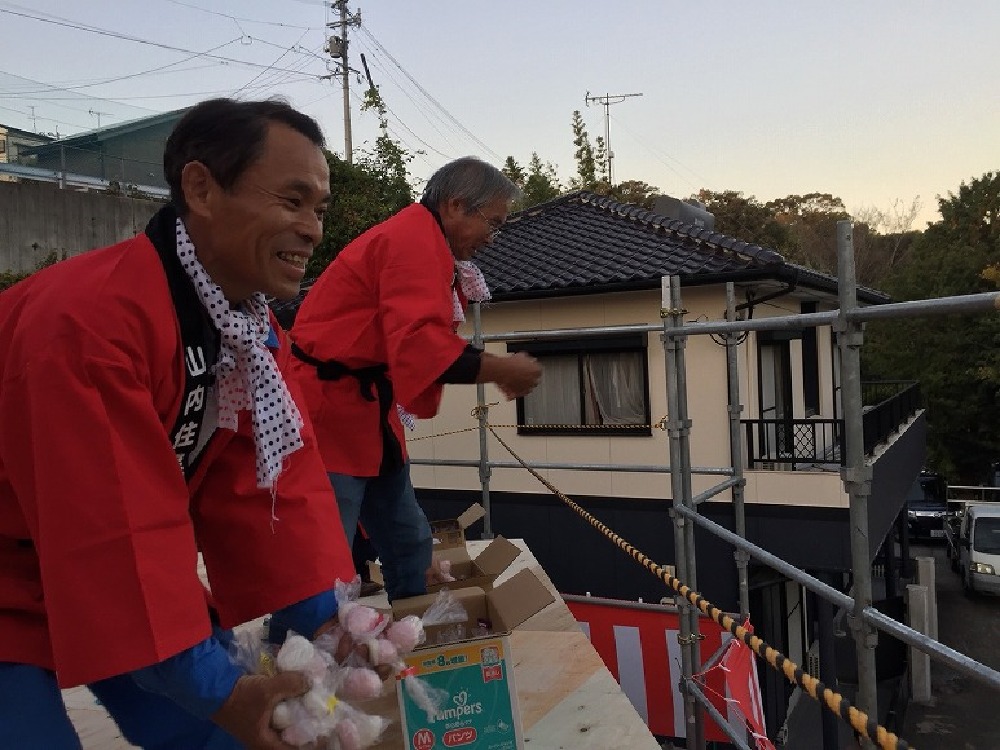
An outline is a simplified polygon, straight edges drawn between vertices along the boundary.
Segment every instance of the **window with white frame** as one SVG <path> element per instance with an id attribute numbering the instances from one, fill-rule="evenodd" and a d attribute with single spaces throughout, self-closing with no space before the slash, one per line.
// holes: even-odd
<path id="1" fill-rule="evenodd" d="M 592 435 L 600 434 L 630 436 L 651 434 L 650 419 L 647 350 L 645 336 L 641 334 L 623 337 L 516 343 L 508 346 L 509 352 L 524 351 L 538 359 L 543 371 L 538 388 L 517 402 L 518 433 L 553 435 L 563 434 Z"/>

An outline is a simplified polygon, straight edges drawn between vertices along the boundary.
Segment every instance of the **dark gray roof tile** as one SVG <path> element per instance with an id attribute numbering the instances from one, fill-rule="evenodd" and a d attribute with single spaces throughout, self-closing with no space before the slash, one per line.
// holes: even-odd
<path id="1" fill-rule="evenodd" d="M 478 251 L 476 262 L 482 270 L 496 300 L 557 296 L 562 292 L 577 293 L 584 289 L 601 290 L 657 287 L 663 275 L 680 275 L 686 283 L 698 283 L 700 276 L 713 283 L 753 278 L 795 279 L 798 284 L 836 294 L 837 278 L 787 262 L 778 252 L 710 230 L 697 228 L 633 205 L 619 203 L 612 198 L 580 190 L 511 215 L 496 241 Z M 298 299 L 271 304 L 282 325 L 290 326 L 300 303 L 313 281 L 306 281 Z M 885 294 L 862 287 L 857 291 L 861 302 L 878 303 L 890 301 Z"/>

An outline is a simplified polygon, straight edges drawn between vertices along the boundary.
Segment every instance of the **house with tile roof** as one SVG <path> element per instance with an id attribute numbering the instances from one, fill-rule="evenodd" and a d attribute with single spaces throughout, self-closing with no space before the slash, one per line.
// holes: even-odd
<path id="1" fill-rule="evenodd" d="M 660 323 L 662 277 L 679 276 L 687 322 L 725 319 L 727 284 L 734 284 L 740 316 L 756 318 L 828 311 L 838 308 L 838 279 L 789 262 L 777 252 L 592 193 L 578 191 L 512 215 L 497 239 L 475 257 L 494 294 L 480 313 L 485 335 L 520 333 L 486 345 L 494 354 L 528 351 L 543 364 L 543 380 L 530 396 L 508 403 L 492 385 L 485 390 L 490 422 L 528 464 L 668 466 L 668 436 L 656 426 L 667 413 L 666 370 L 661 337 L 654 333 L 574 336 L 570 330 Z M 836 336 L 830 326 L 751 332 L 739 338 L 737 370 L 741 396 L 739 451 L 744 464 L 747 537 L 755 543 L 844 590 L 850 586 L 851 552 L 848 499 L 840 475 L 844 433 Z M 523 469 L 493 468 L 489 483 L 492 532 L 525 540 L 561 592 L 657 602 L 668 593 L 663 585 L 605 540 Z M 896 599 L 894 538 L 906 545 L 906 491 L 920 473 L 924 458 L 926 425 L 915 383 L 866 383 L 865 444 L 873 475 L 869 515 L 871 558 L 886 563 L 886 599 Z M 473 465 L 480 455 L 472 410 L 476 405 L 475 388 L 450 386 L 436 418 L 420 422 L 408 442 L 414 485 L 430 518 L 454 518 L 481 495 L 477 466 L 446 464 L 457 459 Z M 664 473 L 544 469 L 546 479 L 654 560 L 674 561 L 670 476 Z M 731 467 L 726 347 L 720 337 L 690 336 L 685 350 L 693 467 Z M 754 624 L 799 665 L 817 664 L 817 609 L 801 585 L 750 563 L 750 613 Z M 738 589 L 733 547 L 696 530 L 698 589 L 718 606 L 738 612 Z M 791 689 L 779 674 L 761 670 L 769 733 L 773 736 L 787 719 Z M 729 491 L 701 505 L 702 513 L 718 523 L 734 528 Z M 691 489 L 696 496 L 719 482 L 718 475 L 694 474 Z M 890 300 L 877 290 L 859 288 L 859 304 L 876 305 Z M 487 444 L 490 461 L 513 461 L 492 437 Z M 533 339 L 532 331 L 568 330 L 562 339 Z M 286 321 L 297 305 L 278 306 Z M 849 636 L 838 641 L 837 648 L 851 649 Z"/>

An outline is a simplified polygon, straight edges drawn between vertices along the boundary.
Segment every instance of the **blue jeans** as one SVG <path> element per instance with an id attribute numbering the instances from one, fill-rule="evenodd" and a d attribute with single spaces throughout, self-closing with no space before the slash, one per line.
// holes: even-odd
<path id="1" fill-rule="evenodd" d="M 131 743 L 147 750 L 243 750 L 243 745 L 212 722 L 193 716 L 165 697 L 143 690 L 126 674 L 99 681 L 88 686 L 114 719 L 125 738 Z M 0 662 L 0 745 L 21 750 L 81 750 L 81 743 L 70 721 L 53 673 L 35 666 Z"/>
<path id="2" fill-rule="evenodd" d="M 356 477 L 330 472 L 329 477 L 337 498 L 343 526 L 350 546 L 353 542 L 359 520 L 368 534 L 380 559 L 388 601 L 426 593 L 425 574 L 431 563 L 432 549 L 430 526 L 423 511 L 417 502 L 411 481 L 408 461 L 401 469 L 389 475 L 376 477 Z"/>

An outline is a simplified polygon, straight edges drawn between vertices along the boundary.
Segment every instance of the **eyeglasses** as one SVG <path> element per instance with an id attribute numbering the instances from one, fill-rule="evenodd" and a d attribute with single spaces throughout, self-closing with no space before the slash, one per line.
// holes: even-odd
<path id="1" fill-rule="evenodd" d="M 490 230 L 489 240 L 495 240 L 501 231 L 503 226 L 503 222 L 494 220 L 487 217 L 479 208 L 475 208 L 476 212 L 483 218 Z"/>

